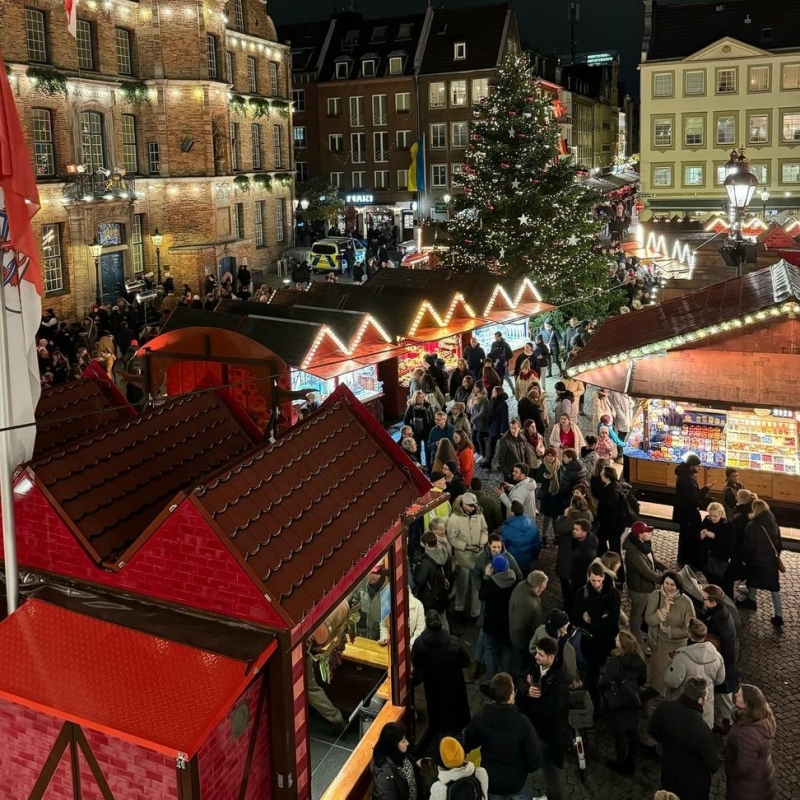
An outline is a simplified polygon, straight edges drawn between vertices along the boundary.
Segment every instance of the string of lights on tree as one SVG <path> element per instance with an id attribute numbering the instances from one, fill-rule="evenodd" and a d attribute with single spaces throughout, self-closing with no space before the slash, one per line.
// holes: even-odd
<path id="1" fill-rule="evenodd" d="M 600 227 L 590 212 L 598 197 L 576 181 L 576 167 L 571 157 L 558 158 L 559 123 L 552 116 L 552 98 L 544 92 L 521 54 L 508 54 L 487 97 L 480 100 L 473 111 L 476 120 L 460 174 L 453 181 L 465 191 L 456 198 L 453 218 L 449 224 L 451 247 L 446 257 L 447 267 L 457 272 L 492 272 L 528 275 L 548 302 L 562 302 L 608 283 L 607 260 L 592 251 L 592 236 Z"/>

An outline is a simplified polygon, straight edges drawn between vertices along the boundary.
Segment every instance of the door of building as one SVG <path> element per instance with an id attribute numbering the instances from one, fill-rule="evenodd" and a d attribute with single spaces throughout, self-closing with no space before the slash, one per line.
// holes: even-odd
<path id="1" fill-rule="evenodd" d="M 103 254 L 100 258 L 100 267 L 102 287 L 102 295 L 104 302 L 109 302 L 114 303 L 119 298 L 123 296 L 125 291 L 124 284 L 124 261 L 122 252 L 115 252 L 113 253 Z"/>

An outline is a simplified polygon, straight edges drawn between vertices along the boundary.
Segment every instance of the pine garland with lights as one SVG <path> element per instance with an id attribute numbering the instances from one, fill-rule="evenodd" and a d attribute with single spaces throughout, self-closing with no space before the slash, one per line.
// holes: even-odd
<path id="1" fill-rule="evenodd" d="M 551 98 L 544 93 L 521 54 L 508 54 L 486 99 L 482 97 L 473 110 L 476 121 L 460 173 L 453 181 L 465 191 L 455 199 L 453 217 L 449 224 L 451 247 L 445 259 L 448 268 L 460 273 L 487 272 L 528 275 L 548 302 L 563 302 L 608 284 L 607 261 L 592 251 L 591 237 L 599 228 L 590 211 L 598 197 L 577 182 L 573 158 L 557 158 L 559 127 L 552 115 Z"/>

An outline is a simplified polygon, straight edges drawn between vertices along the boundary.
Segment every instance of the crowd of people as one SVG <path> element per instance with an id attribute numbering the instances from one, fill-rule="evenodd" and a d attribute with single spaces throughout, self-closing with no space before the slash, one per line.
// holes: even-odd
<path id="1" fill-rule="evenodd" d="M 721 503 L 708 503 L 707 492 L 697 486 L 692 458 L 677 467 L 675 507 L 681 545 L 676 566 L 653 549 L 653 528 L 642 520 L 633 490 L 621 477 L 618 461 L 635 410 L 629 397 L 599 390 L 595 395 L 590 423 L 582 401 L 585 388 L 561 377 L 546 400 L 545 373 L 562 362 L 556 341 L 565 349 L 582 345 L 592 325 L 571 319 L 566 331 L 536 336 L 515 359 L 499 334 L 487 355 L 474 339 L 450 376 L 432 354 L 413 379 L 400 444 L 447 498 L 409 532 L 410 586 L 424 613 L 424 627 L 411 648 L 413 682 L 423 687 L 427 711 L 427 733 L 413 747 L 401 725 L 382 730 L 373 762 L 374 800 L 459 797 L 495 800 L 531 800 L 535 793 L 548 800 L 565 798 L 564 767 L 570 740 L 570 708 L 589 697 L 598 730 L 614 742 L 615 756 L 608 765 L 622 775 L 634 774 L 642 757 L 662 760 L 660 798 L 708 800 L 714 772 L 724 767 L 728 800 L 772 800 L 777 796 L 771 754 L 777 726 L 771 707 L 758 687 L 741 682 L 737 670 L 741 609 L 755 609 L 758 589 L 772 592 L 775 626 L 782 624 L 779 590 L 781 531 L 767 504 L 740 485 L 737 472 L 729 469 Z M 488 701 L 473 715 L 467 682 L 477 682 Z M 432 787 L 423 775 L 430 754 L 438 766 Z M 489 491 L 488 473 L 499 470 L 501 486 Z M 535 356 L 540 337 L 546 346 L 546 362 Z M 515 396 L 518 416 L 512 415 L 506 385 Z M 541 558 L 547 547 L 555 547 L 555 558 Z"/>

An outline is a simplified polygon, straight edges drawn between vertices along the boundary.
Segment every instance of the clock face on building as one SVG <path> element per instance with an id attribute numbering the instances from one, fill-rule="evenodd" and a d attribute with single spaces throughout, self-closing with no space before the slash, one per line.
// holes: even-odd
<path id="1" fill-rule="evenodd" d="M 236 706 L 231 715 L 231 725 L 232 737 L 234 740 L 238 738 L 244 733 L 248 726 L 250 715 L 248 700 L 245 700 Z"/>

